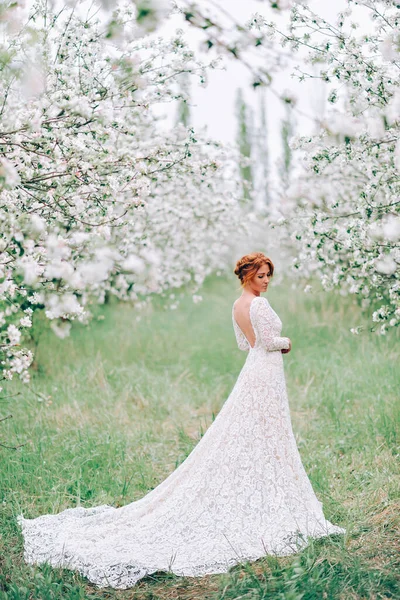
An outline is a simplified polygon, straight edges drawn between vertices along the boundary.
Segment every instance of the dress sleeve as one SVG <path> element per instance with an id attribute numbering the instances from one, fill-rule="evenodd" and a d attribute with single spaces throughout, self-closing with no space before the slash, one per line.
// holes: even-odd
<path id="1" fill-rule="evenodd" d="M 261 346 L 265 348 L 268 351 L 278 351 L 284 349 L 289 349 L 290 342 L 288 338 L 277 335 L 281 328 L 281 322 L 279 318 L 270 306 L 268 300 L 262 297 L 262 300 L 258 303 L 256 315 L 258 332 Z"/>
<path id="2" fill-rule="evenodd" d="M 232 318 L 233 326 L 236 338 L 237 344 L 240 350 L 245 351 L 249 351 L 250 347 L 249 343 L 247 339 L 241 330 L 238 326 L 234 318 L 233 313 L 233 308 L 232 310 Z"/>

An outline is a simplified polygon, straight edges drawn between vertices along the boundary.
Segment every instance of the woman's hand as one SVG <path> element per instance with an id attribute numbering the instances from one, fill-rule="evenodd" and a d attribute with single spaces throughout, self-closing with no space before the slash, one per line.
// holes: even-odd
<path id="1" fill-rule="evenodd" d="M 289 342 L 289 348 L 287 349 L 282 349 L 281 352 L 285 354 L 290 352 L 292 345 L 291 347 L 291 342 L 290 338 L 288 338 Z"/>

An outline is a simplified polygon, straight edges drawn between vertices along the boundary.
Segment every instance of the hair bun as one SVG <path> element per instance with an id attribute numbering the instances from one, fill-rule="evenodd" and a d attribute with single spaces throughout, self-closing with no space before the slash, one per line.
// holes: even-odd
<path id="1" fill-rule="evenodd" d="M 241 259 L 237 261 L 236 266 L 234 270 L 234 273 L 238 276 L 239 276 L 242 270 L 244 264 L 242 259 Z"/>
<path id="2" fill-rule="evenodd" d="M 255 252 L 242 256 L 236 263 L 234 270 L 234 274 L 240 279 L 242 286 L 249 282 L 255 275 L 262 265 L 267 264 L 273 276 L 274 266 L 270 258 L 269 258 L 264 254 L 260 252 Z"/>

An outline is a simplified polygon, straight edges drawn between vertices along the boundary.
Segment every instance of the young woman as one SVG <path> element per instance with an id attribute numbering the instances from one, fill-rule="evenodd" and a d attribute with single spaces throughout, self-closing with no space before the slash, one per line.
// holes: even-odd
<path id="1" fill-rule="evenodd" d="M 238 260 L 234 273 L 240 278 L 243 292 L 232 307 L 232 321 L 239 349 L 248 352 L 245 363 L 229 396 L 212 424 L 184 462 L 161 483 L 139 500 L 120 508 L 104 505 L 87 509 L 79 507 L 29 520 L 20 515 L 18 519 L 24 535 L 26 561 L 35 564 L 47 562 L 54 566 L 77 570 L 98 586 L 125 589 L 135 585 L 140 578 L 156 571 L 170 571 L 178 575 L 193 576 L 226 572 L 236 563 L 255 560 L 267 554 L 282 556 L 297 552 L 306 546 L 308 537 L 314 538 L 346 532 L 325 519 L 321 503 L 316 497 L 302 464 L 292 430 L 283 367 L 283 354 L 291 350 L 290 339 L 281 335 L 282 322 L 261 293 L 267 290 L 274 268 L 271 260 L 262 253 L 252 253 Z"/>

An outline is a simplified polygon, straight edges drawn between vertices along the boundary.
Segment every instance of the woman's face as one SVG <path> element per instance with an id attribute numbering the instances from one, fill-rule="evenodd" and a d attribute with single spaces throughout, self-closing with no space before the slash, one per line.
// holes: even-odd
<path id="1" fill-rule="evenodd" d="M 268 285 L 271 277 L 271 273 L 270 268 L 267 264 L 263 264 L 259 269 L 251 281 L 251 286 L 254 291 L 261 293 L 267 291 Z"/>

